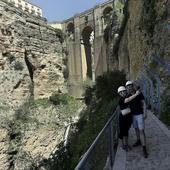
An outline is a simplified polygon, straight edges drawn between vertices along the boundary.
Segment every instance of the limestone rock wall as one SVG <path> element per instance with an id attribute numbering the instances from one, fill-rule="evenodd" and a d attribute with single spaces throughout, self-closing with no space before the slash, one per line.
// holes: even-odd
<path id="1" fill-rule="evenodd" d="M 141 74 L 141 72 L 150 79 L 153 84 L 153 94 L 150 98 L 151 101 L 157 103 L 160 101 L 160 111 L 159 115 L 160 119 L 164 121 L 168 125 L 170 124 L 169 122 L 170 118 L 169 114 L 170 106 L 170 88 L 169 84 L 170 80 L 170 75 L 166 69 L 159 62 L 155 60 L 153 56 L 157 56 L 161 62 L 161 60 L 170 66 L 170 4 L 169 0 L 141 0 L 128 0 L 126 5 L 125 12 L 125 22 L 122 28 L 121 37 L 118 50 L 118 67 L 120 70 L 124 70 L 127 75 L 127 79 L 136 80 Z M 155 75 L 159 76 L 160 82 L 160 89 L 158 92 L 158 80 L 149 72 L 143 68 L 144 64 L 148 66 L 148 67 Z M 143 83 L 145 83 L 147 89 L 149 89 L 147 80 L 143 79 Z M 160 100 L 159 97 L 159 92 L 160 94 Z"/>
<path id="2" fill-rule="evenodd" d="M 67 91 L 65 84 L 65 79 L 63 73 L 66 67 L 64 63 L 65 58 L 64 45 L 61 32 L 47 25 L 47 23 L 45 19 L 35 17 L 22 11 L 6 2 L 5 0 L 1 0 L 0 3 L 0 134 L 0 169 L 6 170 L 13 169 L 30 169 L 36 166 L 40 160 L 49 158 L 50 154 L 57 149 L 57 145 L 63 140 L 65 129 L 69 121 L 68 119 L 65 120 L 65 124 L 63 124 L 63 117 L 59 118 L 60 113 L 57 112 L 55 107 L 51 108 L 45 106 L 45 108 L 38 107 L 34 109 L 30 110 L 30 103 L 41 98 L 48 98 L 54 92 L 58 91 L 63 92 Z"/>
<path id="3" fill-rule="evenodd" d="M 0 99 L 1 103 L 12 105 L 10 106 L 18 105 L 25 99 L 31 95 L 32 95 L 36 98 L 43 97 L 48 97 L 53 92 L 58 90 L 62 91 L 64 87 L 64 81 L 63 72 L 64 68 L 63 59 L 66 56 L 63 52 L 63 48 L 61 36 L 57 31 L 51 27 L 47 25 L 46 21 L 42 19 L 34 17 L 29 14 L 24 13 L 18 9 L 2 1 L 0 3 L 0 70 L 1 74 L 0 81 Z"/>
<path id="4" fill-rule="evenodd" d="M 0 128 L 0 134 L 1 132 L 0 141 L 0 168 L 6 170 L 10 165 L 9 161 L 10 157 L 8 154 L 9 140 L 8 132 L 7 129 L 3 128 Z"/>
<path id="5" fill-rule="evenodd" d="M 167 26 L 168 26 L 169 12 L 170 2 L 166 0 L 158 1 L 160 0 L 151 0 L 150 2 L 146 1 L 139 1 L 129 0 L 127 10 L 127 22 L 124 29 L 119 47 L 118 57 L 119 59 L 119 69 L 123 70 L 127 73 L 127 77 L 133 79 L 137 78 L 142 67 L 144 63 L 150 63 L 150 58 L 148 57 L 150 53 L 154 53 L 160 56 L 169 60 L 169 51 L 170 53 L 169 40 L 170 32 Z"/>

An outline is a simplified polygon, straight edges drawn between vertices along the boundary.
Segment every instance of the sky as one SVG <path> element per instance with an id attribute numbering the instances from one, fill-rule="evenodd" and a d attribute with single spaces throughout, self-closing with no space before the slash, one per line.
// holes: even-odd
<path id="1" fill-rule="evenodd" d="M 98 4 L 104 2 L 108 1 L 106 0 L 28 0 L 28 2 L 30 2 L 41 7 L 43 11 L 43 16 L 50 22 L 58 21 L 62 21 L 71 17 L 78 13 L 82 12 L 93 7 Z"/>

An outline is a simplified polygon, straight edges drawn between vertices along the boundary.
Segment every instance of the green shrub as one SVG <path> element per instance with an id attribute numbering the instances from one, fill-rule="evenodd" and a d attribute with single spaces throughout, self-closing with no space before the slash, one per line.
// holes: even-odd
<path id="1" fill-rule="evenodd" d="M 15 62 L 15 56 L 13 55 L 9 55 L 8 58 L 8 59 L 11 64 L 14 60 Z"/>
<path id="2" fill-rule="evenodd" d="M 17 70 L 22 71 L 24 68 L 23 64 L 21 62 L 17 61 L 14 66 L 14 69 Z"/>
<path id="3" fill-rule="evenodd" d="M 34 102 L 30 107 L 38 108 L 39 107 L 47 108 L 48 107 L 52 104 L 51 103 L 48 99 L 49 98 L 40 98 L 42 99 L 38 99 L 34 101 Z"/>
<path id="4" fill-rule="evenodd" d="M 153 36 L 154 30 L 155 27 L 157 14 L 155 10 L 155 0 L 144 0 L 143 3 L 143 14 L 141 15 L 142 17 L 141 24 L 142 26 L 151 37 Z"/>
<path id="5" fill-rule="evenodd" d="M 65 170 L 70 169 L 70 170 L 74 169 L 78 162 L 80 158 L 87 150 L 93 141 L 105 124 L 111 115 L 118 102 L 117 99 L 117 90 L 118 86 L 125 84 L 126 80 L 125 75 L 123 72 L 117 71 L 113 71 L 115 72 L 110 72 L 106 73 L 102 76 L 100 76 L 96 79 L 96 83 L 95 85 L 91 87 L 87 87 L 87 88 L 84 95 L 86 104 L 87 104 L 87 108 L 81 113 L 79 121 L 76 126 L 77 128 L 77 132 L 73 134 L 70 140 L 70 144 L 68 147 L 68 155 L 72 155 L 68 158 L 70 163 L 69 167 L 65 168 Z"/>
<path id="6" fill-rule="evenodd" d="M 126 81 L 126 78 L 124 73 L 119 71 L 113 71 L 115 72 L 110 72 L 106 73 L 102 76 L 97 77 L 96 81 L 95 90 L 95 94 L 98 99 L 101 98 L 103 100 L 111 100 L 117 96 L 117 89 L 120 85 L 124 85 Z"/>
<path id="7" fill-rule="evenodd" d="M 90 87 L 87 87 L 84 95 L 85 104 L 88 105 L 90 105 L 93 97 L 94 88 Z"/>
<path id="8" fill-rule="evenodd" d="M 11 64 L 14 60 L 15 62 L 15 56 L 9 52 L 5 52 L 7 53 L 3 53 L 3 57 L 7 57 L 7 58 Z"/>
<path id="9" fill-rule="evenodd" d="M 87 78 L 84 82 L 83 80 L 83 84 L 81 85 L 83 85 L 83 89 L 86 90 L 86 88 L 93 87 L 94 85 L 94 84 L 93 80 L 88 77 Z"/>
<path id="10" fill-rule="evenodd" d="M 63 104 L 64 105 L 68 104 L 69 101 L 72 100 L 72 97 L 67 94 L 59 94 L 55 93 L 51 95 L 49 99 L 54 105 L 58 105 Z"/>

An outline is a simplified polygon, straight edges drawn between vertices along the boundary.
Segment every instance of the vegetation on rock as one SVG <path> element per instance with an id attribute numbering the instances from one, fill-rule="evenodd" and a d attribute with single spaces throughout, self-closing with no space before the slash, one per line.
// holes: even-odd
<path id="1" fill-rule="evenodd" d="M 62 129 L 64 130 L 66 125 L 65 123 L 69 124 L 74 118 L 77 114 L 77 110 L 81 107 L 81 103 L 70 96 L 66 94 L 54 94 L 48 99 L 49 98 L 38 99 L 34 101 L 29 101 L 25 103 L 19 108 L 15 111 L 15 113 L 14 117 L 9 123 L 9 128 L 8 126 L 9 131 L 10 141 L 9 151 L 8 152 L 11 156 L 10 163 L 11 161 L 11 168 L 15 166 L 16 163 L 19 163 L 25 159 L 29 159 L 24 161 L 29 164 L 29 168 L 32 168 L 38 166 L 39 162 L 40 162 L 45 159 L 44 158 L 41 154 L 36 156 L 36 157 L 32 155 L 31 150 L 29 154 L 25 149 L 24 151 L 24 139 L 27 138 L 26 136 L 28 132 L 31 133 L 38 131 L 37 132 L 43 128 L 43 129 L 47 128 L 49 132 L 52 131 L 57 131 L 57 129 Z M 21 160 L 19 155 L 24 155 L 22 154 L 26 154 L 27 156 Z M 54 148 L 58 148 L 58 144 L 56 142 L 56 146 Z M 61 137 L 61 141 L 63 137 L 64 136 Z M 33 160 L 37 159 L 37 161 Z"/>
<path id="2" fill-rule="evenodd" d="M 14 69 L 18 71 L 22 71 L 24 68 L 23 64 L 21 62 L 17 61 L 16 63 L 15 61 Z"/>
<path id="3" fill-rule="evenodd" d="M 75 125 L 76 130 L 73 132 L 69 140 L 69 143 L 67 147 L 67 153 L 61 146 L 61 155 L 59 159 L 59 157 L 55 160 L 53 162 L 52 167 L 57 169 L 60 170 L 70 170 L 74 169 L 77 164 L 79 160 L 89 147 L 90 145 L 103 127 L 106 122 L 111 115 L 117 105 L 117 90 L 118 86 L 125 84 L 126 80 L 125 76 L 122 72 L 116 71 L 112 72 L 105 73 L 103 76 L 99 76 L 96 80 L 96 84 L 91 87 L 87 87 L 87 89 L 84 95 L 85 100 L 86 104 L 86 109 L 84 109 L 81 113 L 79 122 Z M 51 162 L 49 159 L 47 165 Z M 52 168 L 48 169 L 52 170 Z"/>

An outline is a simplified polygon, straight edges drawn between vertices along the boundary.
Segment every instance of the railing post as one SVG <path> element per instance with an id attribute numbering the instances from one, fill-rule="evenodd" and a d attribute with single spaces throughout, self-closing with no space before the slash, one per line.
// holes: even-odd
<path id="1" fill-rule="evenodd" d="M 144 65 L 144 67 L 149 73 L 150 74 L 156 79 L 157 83 L 157 102 L 156 107 L 158 112 L 158 116 L 160 116 L 160 112 L 161 108 L 160 103 L 160 90 L 161 84 L 160 77 L 155 73 L 151 70 L 150 69 L 147 65 Z"/>
<path id="2" fill-rule="evenodd" d="M 110 123 L 109 128 L 109 150 L 110 164 L 111 169 L 113 166 L 113 152 L 114 154 L 113 147 L 113 141 L 114 143 L 113 138 L 113 119 Z"/>
<path id="3" fill-rule="evenodd" d="M 141 73 L 141 76 L 146 80 L 149 82 L 149 87 L 150 85 L 149 90 L 149 103 L 151 106 L 152 111 L 154 109 L 153 96 L 153 83 L 151 79 L 147 77 L 144 73 Z"/>

